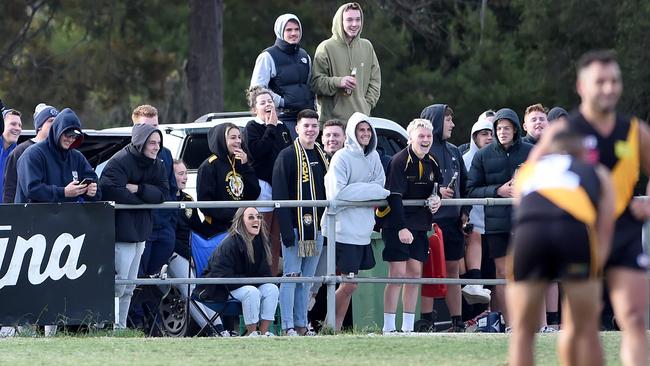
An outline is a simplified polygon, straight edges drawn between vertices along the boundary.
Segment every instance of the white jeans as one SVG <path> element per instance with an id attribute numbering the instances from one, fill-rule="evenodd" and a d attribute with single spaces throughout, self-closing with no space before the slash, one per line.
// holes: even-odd
<path id="1" fill-rule="evenodd" d="M 250 285 L 243 286 L 237 289 L 230 291 L 231 295 L 242 303 L 242 309 L 245 325 L 257 324 L 260 319 L 265 320 L 273 321 L 278 303 L 279 293 L 278 287 L 274 284 L 266 283 L 268 284 L 262 284 L 257 287 Z"/>
<path id="2" fill-rule="evenodd" d="M 128 243 L 124 242 L 115 242 L 115 270 L 116 272 L 115 279 L 135 279 L 137 278 L 141 257 L 144 250 L 145 242 Z M 116 310 L 116 321 L 115 328 L 126 328 L 126 322 L 129 308 L 135 285 L 115 285 L 115 293 L 117 309 Z"/>

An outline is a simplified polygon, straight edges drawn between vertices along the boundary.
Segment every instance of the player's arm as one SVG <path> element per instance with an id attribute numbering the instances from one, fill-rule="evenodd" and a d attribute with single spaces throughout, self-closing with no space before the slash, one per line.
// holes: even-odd
<path id="1" fill-rule="evenodd" d="M 599 178 L 601 189 L 597 212 L 596 229 L 598 241 L 598 255 L 600 269 L 604 265 L 610 253 L 611 245 L 615 222 L 614 216 L 615 206 L 614 187 L 608 170 L 604 166 L 600 165 L 596 167 L 596 172 Z"/>
<path id="2" fill-rule="evenodd" d="M 642 172 L 647 176 L 650 176 L 650 128 L 647 123 L 643 121 L 639 121 L 639 144 L 640 164 Z M 646 220 L 650 219 L 650 199 L 634 199 L 630 205 L 631 212 L 638 220 Z M 650 195 L 650 180 L 646 187 L 646 196 Z"/>

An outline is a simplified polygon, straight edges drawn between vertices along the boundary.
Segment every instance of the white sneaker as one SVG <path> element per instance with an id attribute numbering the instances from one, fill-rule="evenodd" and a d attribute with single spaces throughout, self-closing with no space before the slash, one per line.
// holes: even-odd
<path id="1" fill-rule="evenodd" d="M 508 326 L 505 328 L 505 333 L 512 333 L 512 327 Z"/>
<path id="2" fill-rule="evenodd" d="M 275 337 L 275 334 L 269 331 L 268 331 L 264 333 L 263 336 L 268 337 Z"/>
<path id="3" fill-rule="evenodd" d="M 544 326 L 540 328 L 539 333 L 555 333 L 559 331 L 549 326 Z"/>
<path id="4" fill-rule="evenodd" d="M 229 331 L 228 330 L 224 330 L 220 332 L 219 331 L 219 335 L 222 337 L 231 337 L 231 335 Z"/>
<path id="5" fill-rule="evenodd" d="M 314 331 L 310 329 L 308 330 L 307 330 L 303 336 L 317 336 L 317 333 Z"/>
<path id="6" fill-rule="evenodd" d="M 485 304 L 491 302 L 491 292 L 489 289 L 485 289 L 482 285 L 467 285 L 462 288 L 462 294 L 469 305 L 480 303 Z"/>
<path id="7" fill-rule="evenodd" d="M 258 331 L 254 331 L 250 333 L 249 332 L 248 337 L 260 337 L 262 336 L 260 332 Z"/>
<path id="8" fill-rule="evenodd" d="M 286 336 L 291 337 L 298 337 L 299 335 L 297 331 L 296 331 L 292 328 L 291 328 L 286 331 Z"/>

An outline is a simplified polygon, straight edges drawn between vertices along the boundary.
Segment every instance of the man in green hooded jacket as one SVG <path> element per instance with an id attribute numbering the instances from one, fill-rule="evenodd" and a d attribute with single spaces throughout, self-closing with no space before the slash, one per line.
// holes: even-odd
<path id="1" fill-rule="evenodd" d="M 363 26 L 363 13 L 361 7 L 358 3 L 348 3 L 339 7 L 333 19 L 332 30 L 332 37 L 324 41 L 317 47 L 314 58 L 312 73 L 311 87 L 317 96 L 319 113 L 321 122 L 333 119 L 347 120 L 355 112 L 360 112 L 369 116 L 371 109 L 375 107 L 380 97 L 381 81 L 380 67 L 373 47 L 370 41 L 360 37 Z"/>

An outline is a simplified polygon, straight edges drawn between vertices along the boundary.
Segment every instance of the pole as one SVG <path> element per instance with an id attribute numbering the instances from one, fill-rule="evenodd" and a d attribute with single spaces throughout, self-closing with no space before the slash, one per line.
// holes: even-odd
<path id="1" fill-rule="evenodd" d="M 332 200 L 330 205 L 327 209 L 327 215 L 326 219 L 328 220 L 327 233 L 327 279 L 326 283 L 327 287 L 327 314 L 326 318 L 327 326 L 334 330 L 336 323 L 336 304 L 335 300 L 336 270 L 336 250 L 336 202 Z"/>

